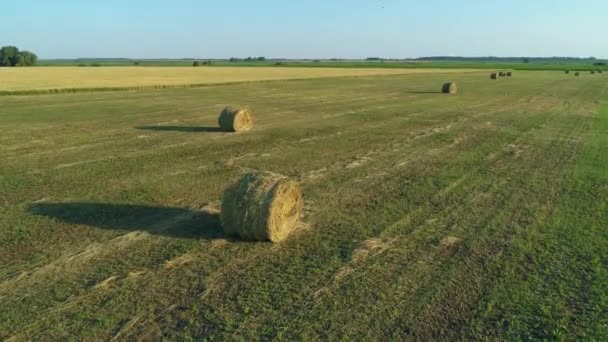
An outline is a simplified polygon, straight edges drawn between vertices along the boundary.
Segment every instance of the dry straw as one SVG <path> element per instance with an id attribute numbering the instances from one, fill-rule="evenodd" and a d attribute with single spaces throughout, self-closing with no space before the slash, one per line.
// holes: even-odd
<path id="1" fill-rule="evenodd" d="M 446 82 L 442 87 L 442 92 L 448 94 L 456 94 L 458 90 L 456 83 L 452 82 Z"/>
<path id="2" fill-rule="evenodd" d="M 234 132 L 247 131 L 253 127 L 253 120 L 251 112 L 247 109 L 231 107 L 226 107 L 220 114 L 218 119 L 218 123 L 222 131 L 230 132 Z"/>
<path id="3" fill-rule="evenodd" d="M 246 240 L 279 242 L 285 239 L 294 229 L 302 211 L 303 203 L 299 183 L 284 176 L 269 172 L 247 171 L 239 180 L 224 192 L 221 208 L 221 219 L 224 231 L 228 235 L 236 235 Z"/>

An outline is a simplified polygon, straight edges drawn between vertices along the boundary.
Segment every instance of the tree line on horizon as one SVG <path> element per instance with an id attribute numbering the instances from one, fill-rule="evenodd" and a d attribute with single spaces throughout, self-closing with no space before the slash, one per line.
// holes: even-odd
<path id="1" fill-rule="evenodd" d="M 28 66 L 32 66 L 36 64 L 38 59 L 37 55 L 29 51 L 20 51 L 17 47 L 13 46 L 5 46 L 0 49 L 0 67 L 11 67 Z"/>

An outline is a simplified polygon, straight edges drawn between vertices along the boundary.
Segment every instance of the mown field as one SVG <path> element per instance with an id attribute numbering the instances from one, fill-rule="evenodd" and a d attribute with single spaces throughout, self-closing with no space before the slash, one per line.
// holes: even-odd
<path id="1" fill-rule="evenodd" d="M 223 85 L 201 88 L 0 97 L 0 338 L 11 340 L 140 340 L 206 338 L 210 340 L 384 340 L 607 339 L 608 335 L 608 81 L 606 74 L 574 76 L 556 72 L 516 72 L 513 78 L 491 81 L 486 73 L 420 74 L 298 80 Z M 278 172 L 301 180 L 306 209 L 298 231 L 282 244 L 244 242 L 223 235 L 217 212 L 223 190 L 246 168 Z M 256 129 L 240 135 L 218 132 L 216 114 L 228 104 L 248 105 L 255 113 Z M 456 80 L 461 92 L 453 96 L 437 93 L 443 81 Z"/>
<path id="2" fill-rule="evenodd" d="M 214 84 L 269 81 L 274 80 L 319 78 L 329 77 L 397 75 L 401 74 L 463 72 L 468 70 L 458 69 L 454 70 L 428 69 L 366 69 L 358 68 L 354 69 L 340 68 L 275 68 L 233 67 L 114 67 L 110 68 L 92 67 L 85 68 L 79 67 L 37 67 L 35 68 L 0 68 L 0 95 L 57 93 L 72 92 L 84 92 L 100 90 L 118 90 L 187 87 L 197 87 Z"/>

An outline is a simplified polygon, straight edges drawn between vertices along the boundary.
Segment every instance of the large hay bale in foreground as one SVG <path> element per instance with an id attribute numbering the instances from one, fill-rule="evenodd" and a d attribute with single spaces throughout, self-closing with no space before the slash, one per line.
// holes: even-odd
<path id="1" fill-rule="evenodd" d="M 247 109 L 231 107 L 226 107 L 220 114 L 218 119 L 218 123 L 222 131 L 231 132 L 237 132 L 249 130 L 253 127 L 253 120 L 251 112 Z"/>
<path id="2" fill-rule="evenodd" d="M 495 80 L 496 79 L 498 78 L 497 73 L 491 73 L 490 76 L 490 78 Z"/>
<path id="3" fill-rule="evenodd" d="M 302 211 L 303 203 L 299 183 L 284 176 L 269 172 L 248 171 L 234 184 L 224 191 L 221 208 L 221 219 L 224 231 L 228 235 L 236 235 L 246 240 L 279 242 L 283 240 L 293 231 Z"/>
<path id="4" fill-rule="evenodd" d="M 446 82 L 442 87 L 442 92 L 448 94 L 456 94 L 458 90 L 456 83 L 452 82 Z"/>

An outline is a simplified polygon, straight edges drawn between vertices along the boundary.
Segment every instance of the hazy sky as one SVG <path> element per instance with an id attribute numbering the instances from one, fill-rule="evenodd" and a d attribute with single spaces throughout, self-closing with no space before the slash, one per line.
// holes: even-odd
<path id="1" fill-rule="evenodd" d="M 374 56 L 403 58 L 437 55 L 486 56 L 585 56 L 608 57 L 608 0 L 429 0 L 425 1 L 385 0 L 310 0 L 306 1 L 270 0 L 213 0 L 30 0 L 25 2 L 7 1 L 0 6 L 0 46 L 9 44 L 34 51 L 42 58 L 108 57 L 156 58 L 207 57 L 212 58 L 258 56 L 296 58 L 360 58 Z"/>

